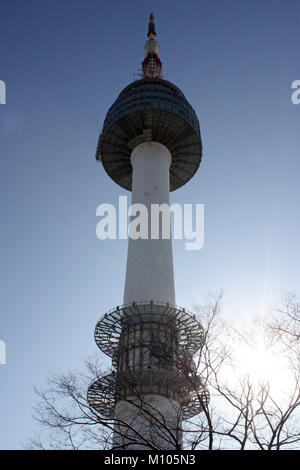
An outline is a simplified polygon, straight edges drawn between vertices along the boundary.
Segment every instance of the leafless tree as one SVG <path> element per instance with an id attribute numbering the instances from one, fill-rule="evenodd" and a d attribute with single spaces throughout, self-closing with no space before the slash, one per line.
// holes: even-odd
<path id="1" fill-rule="evenodd" d="M 160 450 L 153 437 L 162 432 L 175 449 L 180 449 L 183 434 L 185 449 L 198 450 L 232 449 L 241 450 L 251 449 L 264 450 L 300 449 L 300 403 L 299 320 L 300 304 L 295 297 L 288 296 L 282 306 L 273 311 L 272 318 L 249 325 L 234 324 L 223 319 L 221 311 L 221 295 L 211 295 L 206 305 L 196 307 L 197 316 L 204 329 L 204 341 L 193 367 L 188 367 L 181 357 L 173 357 L 177 368 L 189 382 L 189 389 L 202 405 L 202 412 L 196 417 L 182 421 L 179 411 L 176 432 L 164 420 L 164 416 L 156 409 L 145 402 L 137 387 L 135 391 L 136 400 L 128 400 L 149 424 L 150 434 L 146 436 L 140 435 L 125 422 L 117 421 L 115 416 L 105 417 L 91 409 L 86 398 L 86 389 L 95 377 L 104 377 L 99 362 L 93 359 L 86 362 L 85 372 L 51 377 L 47 391 L 37 391 L 39 401 L 33 414 L 43 429 L 38 438 L 31 439 L 30 448 L 97 449 L 111 449 L 113 432 L 123 434 L 150 450 Z M 203 390 L 209 390 L 210 402 L 204 399 Z M 157 347 L 158 354 L 164 354 L 164 343 Z"/>
<path id="2" fill-rule="evenodd" d="M 292 346 L 295 350 L 299 352 L 300 332 L 300 299 L 293 293 L 289 293 L 284 296 L 282 300 L 281 305 L 274 310 L 273 321 L 271 325 L 271 329 L 276 331 L 280 334 L 282 339 L 288 347 Z"/>

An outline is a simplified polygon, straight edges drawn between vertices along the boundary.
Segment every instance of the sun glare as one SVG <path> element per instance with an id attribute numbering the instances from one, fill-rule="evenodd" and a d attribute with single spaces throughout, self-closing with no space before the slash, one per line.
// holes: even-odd
<path id="1" fill-rule="evenodd" d="M 293 377 L 290 370 L 287 357 L 283 353 L 276 351 L 273 347 L 265 345 L 263 339 L 260 337 L 250 345 L 246 344 L 241 344 L 237 346 L 234 352 L 234 360 L 236 375 L 240 378 L 242 377 L 247 378 L 254 388 L 258 388 L 263 385 L 268 385 L 272 394 L 279 395 L 288 390 L 288 388 L 292 386 Z"/>
<path id="2" fill-rule="evenodd" d="M 262 344 L 260 344 L 255 347 L 245 346 L 239 351 L 239 368 L 255 382 L 268 382 L 272 380 L 278 368 L 278 359 Z"/>

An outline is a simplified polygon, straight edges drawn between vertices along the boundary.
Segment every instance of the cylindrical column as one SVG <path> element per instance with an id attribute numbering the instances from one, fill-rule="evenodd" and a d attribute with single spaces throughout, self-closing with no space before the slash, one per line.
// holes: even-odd
<path id="1" fill-rule="evenodd" d="M 132 396 L 127 397 L 127 400 L 122 400 L 117 403 L 115 409 L 115 418 L 119 421 L 115 428 L 113 443 L 113 448 L 129 450 L 179 450 L 182 439 L 181 430 L 181 409 L 178 402 L 164 396 L 153 394 L 148 394 L 138 397 Z"/>
<path id="2" fill-rule="evenodd" d="M 161 230 L 158 239 L 151 239 L 151 204 L 169 204 L 169 169 L 171 162 L 171 154 L 165 146 L 156 142 L 148 142 L 141 144 L 134 149 L 131 156 L 131 162 L 133 170 L 132 179 L 132 204 L 143 204 L 148 210 L 148 239 L 129 239 L 124 299 L 124 304 L 141 301 L 151 301 L 168 302 L 175 305 L 175 297 L 173 268 L 172 239 L 162 239 Z"/>
<path id="3" fill-rule="evenodd" d="M 166 331 L 158 333 L 159 324 L 146 322 L 144 317 L 143 322 L 123 331 L 119 347 L 121 348 L 119 370 L 128 371 L 128 375 L 137 374 L 138 382 L 136 393 L 116 403 L 115 418 L 126 425 L 116 425 L 114 437 L 114 445 L 136 450 L 149 448 L 148 443 L 159 449 L 175 449 L 181 441 L 181 408 L 177 401 L 168 396 L 168 384 L 175 378 L 168 378 L 174 367 L 172 357 L 167 357 L 167 349 L 170 348 L 173 340 L 171 335 Z M 171 236 L 163 239 L 162 228 L 162 217 L 159 218 L 159 229 L 156 233 L 156 239 L 152 239 L 152 229 L 151 222 L 155 222 L 151 216 L 152 204 L 165 205 L 165 222 L 170 229 L 169 203 L 169 169 L 171 162 L 171 154 L 165 146 L 156 142 L 147 142 L 136 147 L 131 154 L 132 174 L 132 204 L 142 204 L 145 209 L 141 208 L 148 227 L 148 238 L 129 239 L 124 299 L 124 304 L 135 302 L 168 302 L 174 306 L 175 298 L 172 247 Z M 154 352 L 155 346 L 159 351 Z"/>

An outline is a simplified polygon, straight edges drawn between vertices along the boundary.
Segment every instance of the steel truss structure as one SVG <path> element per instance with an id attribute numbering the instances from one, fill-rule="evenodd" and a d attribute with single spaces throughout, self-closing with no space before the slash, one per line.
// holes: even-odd
<path id="1" fill-rule="evenodd" d="M 101 351 L 111 357 L 114 370 L 111 374 L 98 379 L 88 388 L 88 399 L 90 406 L 104 417 L 113 418 L 115 403 L 121 400 L 131 401 L 132 397 L 139 397 L 142 403 L 144 395 L 153 394 L 166 396 L 171 400 L 176 400 L 181 406 L 182 419 L 189 419 L 202 411 L 209 401 L 209 395 L 193 367 L 193 358 L 203 344 L 204 338 L 203 328 L 194 315 L 185 309 L 165 303 L 149 302 L 135 302 L 131 304 L 120 306 L 106 313 L 98 322 L 95 329 L 95 341 Z"/>

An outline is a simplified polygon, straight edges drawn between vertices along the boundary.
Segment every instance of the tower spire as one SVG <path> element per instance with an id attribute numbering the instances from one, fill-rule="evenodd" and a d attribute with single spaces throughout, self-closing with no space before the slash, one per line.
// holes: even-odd
<path id="1" fill-rule="evenodd" d="M 142 78 L 161 78 L 162 66 L 159 56 L 160 47 L 158 42 L 156 40 L 156 34 L 154 20 L 154 16 L 151 12 L 148 25 L 148 35 L 147 33 L 148 40 L 146 41 L 144 49 L 145 53 L 145 57 L 142 63 Z"/>
<path id="2" fill-rule="evenodd" d="M 147 33 L 148 39 L 152 33 L 154 35 L 156 36 L 154 20 L 154 16 L 152 12 L 150 15 L 148 27 L 148 35 Z"/>

